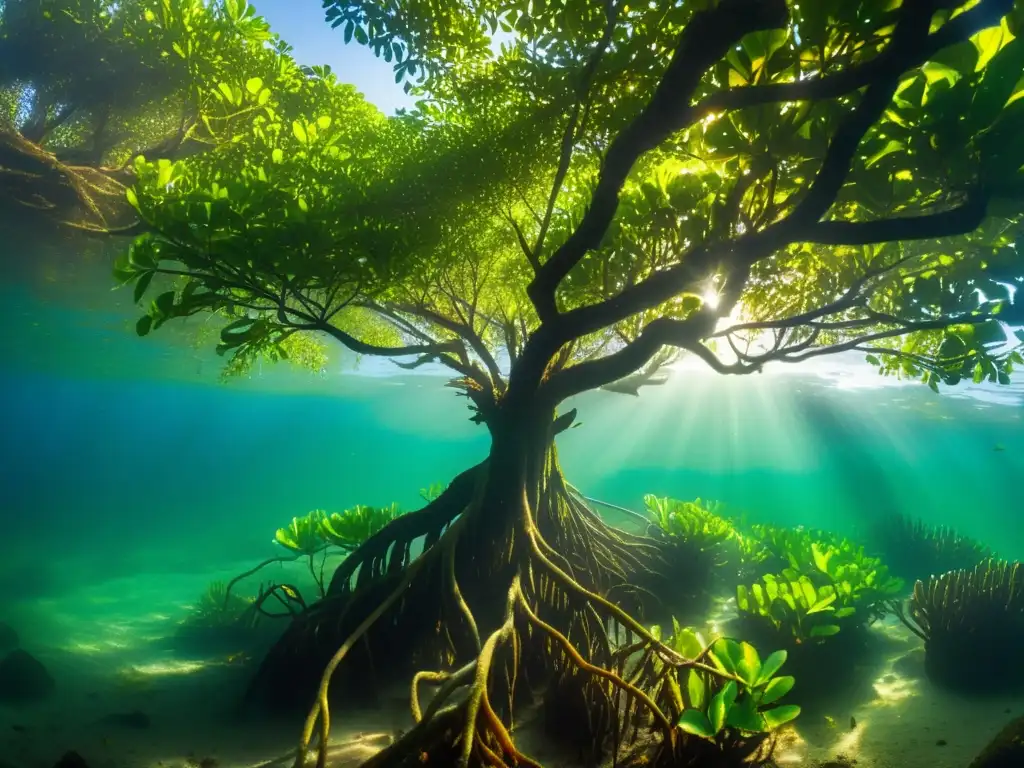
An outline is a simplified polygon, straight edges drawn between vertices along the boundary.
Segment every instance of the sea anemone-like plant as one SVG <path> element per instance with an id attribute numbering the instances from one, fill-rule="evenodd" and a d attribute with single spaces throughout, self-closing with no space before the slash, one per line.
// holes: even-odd
<path id="1" fill-rule="evenodd" d="M 324 516 L 320 519 L 318 534 L 323 540 L 346 551 L 352 551 L 403 513 L 397 504 L 393 503 L 386 507 L 375 507 L 364 505 L 358 505 L 343 512 Z"/>
<path id="2" fill-rule="evenodd" d="M 191 628 L 216 628 L 233 627 L 252 628 L 258 623 L 259 613 L 253 609 L 255 603 L 252 599 L 229 593 L 226 582 L 213 580 L 193 606 L 181 624 Z"/>
<path id="3" fill-rule="evenodd" d="M 1024 657 L 1019 653 L 1024 633 L 1024 573 L 1019 562 L 990 559 L 972 568 L 953 571 L 917 582 L 906 611 L 900 611 L 900 617 L 908 627 L 925 641 L 926 671 L 931 680 L 953 689 L 966 692 L 995 692 L 1024 690 Z"/>
<path id="4" fill-rule="evenodd" d="M 995 554 L 985 545 L 946 526 L 933 526 L 909 515 L 896 514 L 883 516 L 872 525 L 871 534 L 874 546 L 896 575 L 914 581 L 950 571 L 972 568 L 985 560 L 993 558 Z"/>
<path id="5" fill-rule="evenodd" d="M 323 549 L 325 543 L 322 533 L 322 522 L 327 516 L 323 510 L 314 510 L 304 516 L 293 518 L 290 524 L 277 530 L 275 534 L 275 541 L 286 548 L 299 555 L 313 556 Z"/>
<path id="6" fill-rule="evenodd" d="M 706 608 L 717 572 L 737 574 L 739 567 L 739 544 L 738 535 L 730 522 L 719 515 L 721 505 L 700 500 L 686 501 L 649 495 L 644 496 L 644 504 L 650 521 L 648 530 L 652 535 L 668 541 L 674 566 L 674 577 L 680 587 L 676 594 L 676 602 L 671 608 L 687 613 Z"/>

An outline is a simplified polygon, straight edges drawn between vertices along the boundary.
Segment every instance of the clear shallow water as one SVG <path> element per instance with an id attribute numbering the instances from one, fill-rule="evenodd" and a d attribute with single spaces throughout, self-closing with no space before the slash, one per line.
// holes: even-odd
<path id="1" fill-rule="evenodd" d="M 261 559 L 276 552 L 270 541 L 277 526 L 314 508 L 339 510 L 357 503 L 417 506 L 419 488 L 447 480 L 486 454 L 486 435 L 439 376 L 402 374 L 385 361 L 362 361 L 354 374 L 351 358 L 336 359 L 321 376 L 281 366 L 224 385 L 217 381 L 219 359 L 207 348 L 195 349 L 188 327 L 140 340 L 129 331 L 137 312 L 124 292 L 111 292 L 104 271 L 90 268 L 69 286 L 61 277 L 3 287 L 4 333 L 0 343 L 0 399 L 6 410 L 0 439 L 0 517 L 4 530 L 1 578 L 28 558 L 38 562 L 39 583 L 18 585 L 27 593 L 54 589 L 70 572 L 38 554 L 50 550 L 84 569 L 74 579 Z M 673 373 L 668 385 L 643 390 L 640 399 L 599 391 L 575 399 L 580 425 L 558 439 L 568 478 L 590 496 L 639 509 L 643 493 L 717 499 L 756 518 L 850 531 L 868 516 L 902 511 L 957 528 L 1012 557 L 1024 557 L 1024 526 L 1019 525 L 1019 478 L 1024 476 L 1024 422 L 1019 388 L 1000 388 L 996 403 L 987 389 L 957 389 L 939 397 L 922 386 L 882 386 L 855 357 L 810 369 L 788 367 L 749 377 L 722 377 L 688 364 Z"/>

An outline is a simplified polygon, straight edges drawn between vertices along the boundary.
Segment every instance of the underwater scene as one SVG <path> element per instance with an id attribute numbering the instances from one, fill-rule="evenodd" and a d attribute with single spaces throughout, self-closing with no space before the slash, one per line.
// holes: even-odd
<path id="1" fill-rule="evenodd" d="M 1024 5 L 1018 0 L 651 0 L 0 0 L 0 683 L 0 768 L 787 768 L 1024 768 L 1024 301 Z"/>

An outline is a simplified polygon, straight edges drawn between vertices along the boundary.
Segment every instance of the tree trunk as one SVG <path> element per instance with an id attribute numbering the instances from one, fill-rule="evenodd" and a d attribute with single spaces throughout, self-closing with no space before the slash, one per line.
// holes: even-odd
<path id="1" fill-rule="evenodd" d="M 282 713 L 315 704 L 306 722 L 300 753 L 309 747 L 319 724 L 319 742 L 326 745 L 330 691 L 339 703 L 366 705 L 393 682 L 424 679 L 443 686 L 421 722 L 415 682 L 412 707 L 420 724 L 368 765 L 403 765 L 409 750 L 432 751 L 425 744 L 443 745 L 431 757 L 450 762 L 453 737 L 438 733 L 428 721 L 448 722 L 454 706 L 462 713 L 459 765 L 473 765 L 469 756 L 499 751 L 508 765 L 530 762 L 513 747 L 504 723 L 510 722 L 523 697 L 542 692 L 555 718 L 548 721 L 560 732 L 571 732 L 582 754 L 594 759 L 611 739 L 618 750 L 638 712 L 652 702 L 624 692 L 627 660 L 638 651 L 653 655 L 657 641 L 633 617 L 650 607 L 658 585 L 674 585 L 665 575 L 670 558 L 664 543 L 612 529 L 567 490 L 559 465 L 553 437 L 571 422 L 571 413 L 557 420 L 553 412 L 527 409 L 508 410 L 488 423 L 493 440 L 488 460 L 457 477 L 443 494 L 424 509 L 399 518 L 355 551 L 337 570 L 327 596 L 298 618 L 266 657 L 250 689 L 248 701 Z M 465 693 L 462 703 L 437 710 L 443 702 Z M 423 554 L 412 555 L 416 541 L 423 541 Z M 593 669 L 616 670 L 594 678 Z"/>

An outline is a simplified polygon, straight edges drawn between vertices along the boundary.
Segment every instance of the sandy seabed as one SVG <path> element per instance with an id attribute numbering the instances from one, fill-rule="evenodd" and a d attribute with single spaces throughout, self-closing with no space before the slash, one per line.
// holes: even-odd
<path id="1" fill-rule="evenodd" d="M 50 768 L 68 750 L 79 752 L 91 768 L 253 768 L 260 766 L 289 768 L 301 722 L 268 724 L 239 718 L 234 712 L 256 659 L 240 659 L 231 654 L 208 659 L 170 649 L 163 641 L 184 614 L 187 601 L 179 598 L 199 594 L 209 580 L 230 577 L 229 572 L 181 575 L 158 574 L 106 582 L 57 597 L 0 608 L 0 620 L 8 621 L 22 633 L 22 646 L 44 662 L 57 682 L 57 692 L 43 703 L 17 708 L 0 706 L 0 768 Z M 865 670 L 863 689 L 835 699 L 817 713 L 805 712 L 781 740 L 775 756 L 781 766 L 820 766 L 843 755 L 860 768 L 965 768 L 1007 721 L 1024 713 L 1024 696 L 968 699 L 938 689 L 925 678 L 920 640 L 894 620 L 874 627 L 882 654 L 877 665 Z M 394 732 L 410 725 L 408 705 L 397 691 L 378 711 L 336 714 L 331 768 L 354 766 L 390 741 Z M 565 768 L 580 765 L 545 743 L 535 727 L 526 721 L 515 734 L 523 750 L 543 764 Z M 151 721 L 142 729 L 109 720 L 110 715 L 143 712 Z"/>

